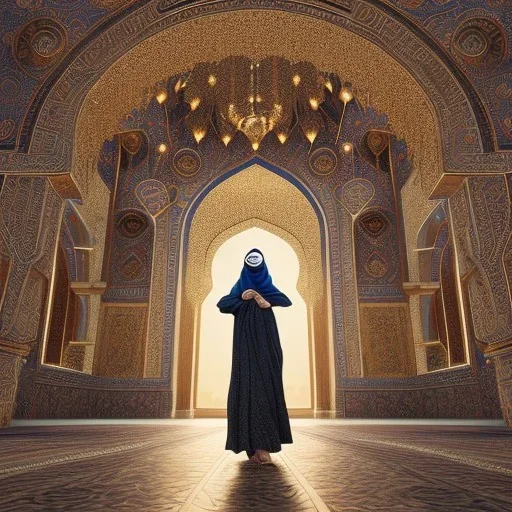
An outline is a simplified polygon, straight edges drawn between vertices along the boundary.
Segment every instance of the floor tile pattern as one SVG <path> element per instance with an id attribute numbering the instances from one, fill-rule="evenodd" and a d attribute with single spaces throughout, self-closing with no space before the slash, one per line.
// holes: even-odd
<path id="1" fill-rule="evenodd" d="M 274 465 L 259 466 L 246 458 L 245 452 L 238 454 L 224 450 L 226 427 L 220 419 L 212 423 L 198 419 L 186 424 L 102 425 L 17 427 L 0 431 L 0 511 L 187 511 L 202 512 L 275 511 L 284 512 L 321 511 L 447 511 L 512 511 L 512 431 L 505 428 L 427 425 L 339 425 L 318 420 L 306 424 L 292 421 L 293 444 L 284 445 L 281 452 L 272 455 Z"/>

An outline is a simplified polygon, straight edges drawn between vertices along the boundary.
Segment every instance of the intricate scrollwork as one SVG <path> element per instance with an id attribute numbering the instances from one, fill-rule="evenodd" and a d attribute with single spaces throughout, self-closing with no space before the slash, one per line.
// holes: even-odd
<path id="1" fill-rule="evenodd" d="M 120 233 L 124 236 L 128 238 L 136 238 L 143 234 L 148 226 L 148 222 L 145 216 L 135 211 L 132 211 L 125 214 L 119 219 L 117 223 L 117 227 Z"/>
<path id="2" fill-rule="evenodd" d="M 67 44 L 67 34 L 63 26 L 57 20 L 50 18 L 37 18 L 30 21 L 20 29 L 15 38 L 14 45 L 14 54 L 19 64 L 26 70 L 33 73 L 40 73 L 56 62 L 57 57 L 62 53 Z"/>

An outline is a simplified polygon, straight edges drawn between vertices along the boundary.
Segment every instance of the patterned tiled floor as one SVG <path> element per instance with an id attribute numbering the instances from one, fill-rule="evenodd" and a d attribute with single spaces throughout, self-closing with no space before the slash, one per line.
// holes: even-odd
<path id="1" fill-rule="evenodd" d="M 512 431 L 500 427 L 372 425 L 350 425 L 319 420 L 304 422 L 291 420 L 294 444 L 284 445 L 281 453 L 273 454 L 274 465 L 260 466 L 248 460 L 246 455 L 225 451 L 226 420 L 197 420 L 183 423 L 130 425 L 35 426 L 10 428 L 0 431 L 0 511 L 227 511 L 274 511 L 278 512 L 323 511 L 512 511 Z"/>

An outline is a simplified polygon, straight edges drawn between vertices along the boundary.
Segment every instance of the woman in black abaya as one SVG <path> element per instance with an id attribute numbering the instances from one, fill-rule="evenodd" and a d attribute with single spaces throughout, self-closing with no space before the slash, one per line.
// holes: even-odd
<path id="1" fill-rule="evenodd" d="M 281 451 L 281 444 L 293 442 L 285 399 L 282 380 L 283 355 L 280 343 L 278 331 L 272 307 L 277 306 L 286 307 L 292 305 L 290 299 L 273 285 L 262 254 L 258 249 L 252 249 L 246 256 L 240 277 L 229 294 L 223 297 L 217 305 L 222 313 L 230 313 L 235 316 L 233 345 L 232 368 L 227 407 L 228 425 L 227 439 L 225 448 L 238 453 L 245 450 L 250 459 L 261 464 L 273 463 L 269 453 Z"/>

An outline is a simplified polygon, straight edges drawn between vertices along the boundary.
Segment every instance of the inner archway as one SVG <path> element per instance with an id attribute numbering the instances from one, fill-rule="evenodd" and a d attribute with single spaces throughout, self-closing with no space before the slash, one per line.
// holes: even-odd
<path id="1" fill-rule="evenodd" d="M 233 316 L 220 314 L 216 306 L 219 298 L 229 292 L 232 285 L 238 279 L 244 255 L 252 246 L 262 250 L 274 284 L 288 296 L 292 302 L 292 308 L 275 308 L 274 313 L 277 321 L 284 355 L 283 380 L 286 401 L 289 409 L 312 409 L 312 391 L 310 373 L 310 349 L 306 303 L 297 288 L 300 268 L 299 259 L 291 246 L 279 236 L 257 227 L 253 227 L 235 235 L 224 242 L 215 253 L 211 268 L 213 287 L 201 306 L 201 321 L 198 344 L 198 363 L 195 411 L 204 415 L 209 408 L 219 411 L 225 411 L 230 379 L 232 346 Z"/>
<path id="2" fill-rule="evenodd" d="M 300 408 L 301 414 L 332 414 L 334 407 L 335 386 L 334 381 L 334 350 L 332 338 L 332 317 L 330 295 L 330 278 L 328 270 L 326 245 L 328 236 L 320 208 L 304 186 L 283 171 L 255 163 L 227 173 L 210 184 L 197 198 L 187 213 L 186 224 L 182 234 L 181 273 L 180 288 L 178 292 L 179 301 L 176 312 L 180 323 L 176 326 L 174 354 L 173 416 L 186 417 L 195 414 L 198 384 L 200 339 L 203 303 L 212 290 L 212 263 L 219 248 L 231 238 L 252 228 L 259 228 L 285 241 L 301 264 L 296 287 L 305 303 L 310 354 L 310 387 L 313 391 L 309 408 Z M 243 255 L 237 258 L 236 268 L 239 275 Z M 224 295 L 228 291 L 225 284 L 219 294 Z M 232 329 L 227 344 L 231 348 Z M 215 371 L 217 377 L 223 372 Z"/>

